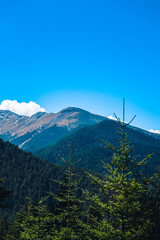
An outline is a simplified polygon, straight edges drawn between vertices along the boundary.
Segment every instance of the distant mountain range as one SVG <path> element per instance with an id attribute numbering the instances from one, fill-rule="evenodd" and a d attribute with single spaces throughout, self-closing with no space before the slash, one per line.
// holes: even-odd
<path id="1" fill-rule="evenodd" d="M 78 108 L 68 108 L 56 113 L 45 113 L 39 112 L 30 117 L 21 116 L 9 111 L 0 111 L 0 137 L 20 147 L 16 147 L 8 142 L 4 142 L 0 138 L 0 177 L 6 177 L 6 188 L 13 191 L 11 196 L 8 200 L 8 203 L 11 207 L 10 211 L 14 214 L 19 208 L 17 204 L 24 204 L 26 201 L 25 196 L 31 195 L 34 200 L 38 195 L 38 186 L 40 182 L 42 196 L 48 191 L 57 191 L 57 186 L 50 183 L 50 178 L 57 179 L 62 179 L 64 176 L 64 167 L 58 165 L 63 165 L 62 157 L 68 160 L 69 152 L 69 145 L 71 142 L 72 152 L 72 158 L 74 161 L 81 158 L 81 161 L 75 166 L 80 167 L 76 170 L 78 178 L 83 178 L 82 184 L 84 189 L 87 185 L 87 179 L 84 172 L 84 168 L 88 171 L 92 170 L 99 173 L 104 174 L 105 170 L 102 165 L 101 160 L 108 162 L 111 160 L 113 153 L 105 148 L 100 139 L 103 139 L 106 143 L 110 142 L 115 145 L 118 145 L 118 140 L 119 136 L 117 132 L 119 128 L 118 122 L 86 111 Z M 149 160 L 148 169 L 145 170 L 149 176 L 153 174 L 160 163 L 160 135 L 151 133 L 142 129 L 131 126 L 127 127 L 128 138 L 134 146 L 133 151 L 133 156 L 137 157 L 139 160 L 145 157 L 147 154 L 154 153 L 153 157 Z M 20 148 L 33 152 L 38 158 L 30 153 L 23 152 Z M 43 159 L 48 161 L 39 160 L 39 158 Z"/>
<path id="2" fill-rule="evenodd" d="M 112 120 L 102 116 L 96 115 L 82 109 L 70 107 L 56 113 L 51 113 L 39 112 L 30 117 L 21 116 L 9 111 L 0 111 L 0 137 L 4 140 L 9 141 L 23 150 L 32 152 L 41 158 L 56 164 L 62 164 L 61 157 L 67 157 L 68 155 L 69 143 L 72 142 L 72 154 L 74 159 L 82 158 L 79 164 L 79 167 L 88 168 L 101 173 L 103 172 L 102 166 L 100 160 L 110 161 L 113 153 L 104 149 L 104 145 L 100 141 L 102 138 L 106 143 L 109 141 L 114 144 L 118 144 L 117 141 L 118 137 L 117 133 L 119 125 L 117 121 Z M 130 125 L 127 129 L 129 139 L 134 146 L 134 153 L 137 157 L 142 158 L 146 155 L 154 152 L 154 156 L 150 162 L 150 171 L 153 172 L 157 165 L 160 164 L 160 135 L 149 132 L 148 131 L 131 126 Z"/>
<path id="3" fill-rule="evenodd" d="M 57 113 L 53 113 L 39 112 L 35 114 L 30 117 L 18 115 L 10 111 L 6 110 L 0 110 L 0 136 L 3 140 L 8 141 L 18 146 L 24 150 L 29 151 L 35 151 L 39 149 L 50 145 L 56 142 L 61 139 L 65 136 L 78 129 L 83 127 L 95 124 L 105 119 L 105 117 L 100 116 L 78 108 L 74 108 L 70 107 L 63 110 Z"/>

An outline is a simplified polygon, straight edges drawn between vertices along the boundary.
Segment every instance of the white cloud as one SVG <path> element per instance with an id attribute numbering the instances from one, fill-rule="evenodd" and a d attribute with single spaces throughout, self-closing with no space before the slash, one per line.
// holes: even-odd
<path id="1" fill-rule="evenodd" d="M 150 132 L 160 134 L 160 130 L 156 130 L 150 129 L 151 130 L 147 130 Z"/>
<path id="2" fill-rule="evenodd" d="M 31 101 L 28 103 L 24 102 L 18 103 L 17 100 L 5 100 L 1 102 L 0 106 L 0 110 L 9 110 L 20 115 L 31 116 L 36 113 L 39 112 L 46 112 L 46 110 L 36 103 L 32 101 Z"/>
<path id="3" fill-rule="evenodd" d="M 110 115 L 111 116 L 108 116 L 109 119 L 117 121 L 117 119 Z"/>

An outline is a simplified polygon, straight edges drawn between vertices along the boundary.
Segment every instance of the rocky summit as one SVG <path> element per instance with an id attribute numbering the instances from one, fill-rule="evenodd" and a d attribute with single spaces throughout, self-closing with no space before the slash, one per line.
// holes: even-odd
<path id="1" fill-rule="evenodd" d="M 0 110 L 0 136 L 3 140 L 12 142 L 14 144 L 28 151 L 33 151 L 46 146 L 50 144 L 50 143 L 54 143 L 66 135 L 75 130 L 83 127 L 95 124 L 105 119 L 105 117 L 100 116 L 78 108 L 70 107 L 65 109 L 64 109 L 57 113 L 38 112 L 30 117 L 25 116 L 21 116 L 10 111 L 6 110 Z M 36 146 L 34 145 L 34 141 L 36 141 Z"/>

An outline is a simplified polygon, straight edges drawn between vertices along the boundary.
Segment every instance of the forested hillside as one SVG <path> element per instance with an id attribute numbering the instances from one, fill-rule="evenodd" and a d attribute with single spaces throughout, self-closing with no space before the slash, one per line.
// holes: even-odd
<path id="1" fill-rule="evenodd" d="M 53 163 L 62 164 L 60 160 L 60 156 L 65 157 L 67 156 L 67 151 L 69 142 L 73 143 L 72 144 L 72 152 L 74 159 L 83 159 L 78 164 L 79 167 L 91 169 L 98 172 L 103 173 L 103 170 L 101 160 L 107 162 L 111 162 L 112 153 L 111 151 L 104 149 L 103 143 L 100 141 L 101 139 L 107 143 L 110 142 L 113 144 L 117 145 L 119 136 L 118 133 L 119 129 L 119 125 L 116 121 L 112 121 L 107 119 L 97 124 L 89 127 L 86 127 L 79 130 L 69 136 L 66 137 L 57 143 L 44 149 L 38 151 L 35 154 L 43 159 L 47 160 Z M 160 140 L 148 135 L 144 132 L 132 127 L 127 127 L 126 130 L 129 139 L 131 143 L 134 147 L 132 155 L 136 156 L 139 160 L 144 158 L 146 154 L 154 153 L 151 160 L 149 160 L 148 169 L 148 174 L 153 174 L 154 171 L 158 164 L 160 164 Z"/>
<path id="2" fill-rule="evenodd" d="M 48 192 L 52 192 L 57 193 L 58 185 L 50 179 L 57 180 L 62 180 L 64 177 L 65 167 L 55 165 L 46 161 L 41 160 L 37 157 L 30 153 L 20 150 L 19 148 L 8 142 L 4 142 L 1 138 L 0 141 L 0 178 L 5 178 L 5 188 L 11 191 L 10 195 L 7 199 L 6 204 L 10 207 L 4 211 L 9 215 L 13 217 L 16 212 L 21 208 L 21 206 L 25 204 L 27 200 L 26 197 L 30 197 L 34 200 L 37 200 L 39 196 L 39 190 L 40 192 L 40 196 L 47 196 Z M 76 173 L 82 180 L 81 185 L 84 189 L 88 184 L 88 180 L 83 170 L 77 169 Z M 69 156 L 69 147 L 67 150 Z"/>
<path id="3" fill-rule="evenodd" d="M 103 161 L 104 177 L 88 171 L 84 175 L 82 170 L 75 171 L 74 166 L 82 161 L 72 157 L 72 143 L 69 144 L 68 153 L 68 158 L 61 158 L 66 167 L 55 166 L 50 163 L 40 160 L 31 154 L 26 153 L 9 143 L 4 143 L 1 139 L 0 144 L 1 163 L 3 171 L 1 172 L 2 176 L 7 175 L 6 188 L 14 189 L 12 199 L 7 196 L 9 206 L 17 210 L 14 201 L 22 202 L 23 206 L 16 216 L 13 223 L 9 225 L 8 221 L 5 217 L 1 217 L 0 222 L 0 230 L 1 234 L 0 239 L 10 240 L 15 239 L 23 240 L 27 239 L 44 240 L 50 239 L 59 240 L 72 240 L 76 239 L 83 240 L 152 240 L 158 240 L 160 235 L 159 224 L 160 226 L 160 185 L 159 166 L 155 170 L 155 174 L 149 177 L 147 170 L 147 161 L 152 157 L 150 153 L 144 159 L 140 160 L 133 155 L 133 148 L 129 141 L 126 131 L 127 126 L 125 122 L 117 122 L 121 128 L 118 134 L 119 138 L 114 140 L 116 144 L 101 142 L 106 152 L 111 151 L 112 155 L 110 162 Z M 0 196 L 5 193 L 2 184 L 4 180 L 0 179 Z M 53 183 L 49 184 L 51 176 L 54 180 Z M 25 196 L 29 196 L 28 202 L 25 201 Z M 4 200 L 1 196 L 0 203 Z M 140 170 L 145 169 L 144 173 Z M 4 208 L 1 204 L 0 208 Z"/>

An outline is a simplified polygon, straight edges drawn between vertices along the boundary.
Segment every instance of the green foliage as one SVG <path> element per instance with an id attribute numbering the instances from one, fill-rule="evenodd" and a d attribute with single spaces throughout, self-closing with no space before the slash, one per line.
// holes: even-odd
<path id="1" fill-rule="evenodd" d="M 78 183 L 75 178 L 75 174 L 73 174 L 73 166 L 78 162 L 72 162 L 71 159 L 71 147 L 70 150 L 69 161 L 63 160 L 67 164 L 67 168 L 65 171 L 65 180 L 54 180 L 60 187 L 60 193 L 55 198 L 57 202 L 56 211 L 47 208 L 43 205 L 44 199 L 42 198 L 37 204 L 30 200 L 26 206 L 17 214 L 15 221 L 10 234 L 8 234 L 7 239 L 55 239 L 59 240 L 84 239 L 92 240 L 88 237 L 86 237 L 86 226 L 82 219 L 83 212 L 80 207 L 81 201 L 77 195 L 77 191 L 79 190 Z M 50 196 L 56 196 L 51 193 Z"/>
<path id="2" fill-rule="evenodd" d="M 56 239 L 52 237 L 56 235 L 56 231 L 53 224 L 54 220 L 54 215 L 48 211 L 48 210 L 44 204 L 45 199 L 42 198 L 38 203 L 32 203 L 32 200 L 30 200 L 23 210 L 18 213 L 15 220 L 14 224 L 12 228 L 12 234 L 8 234 L 7 239 L 23 239 L 21 240 L 30 239 Z"/>
<path id="3" fill-rule="evenodd" d="M 55 197 L 57 204 L 56 216 L 57 224 L 57 230 L 61 239 L 67 240 L 74 239 L 78 239 L 82 238 L 83 233 L 82 228 L 83 230 L 82 215 L 82 209 L 80 209 L 80 205 L 82 201 L 78 198 L 77 193 L 79 189 L 78 183 L 75 178 L 75 174 L 73 172 L 73 166 L 80 161 L 80 160 L 73 162 L 71 160 L 71 143 L 70 145 L 69 160 L 62 159 L 65 164 L 66 164 L 67 168 L 65 172 L 65 176 L 64 181 L 55 181 L 60 187 L 60 191 L 59 195 Z"/>
<path id="4" fill-rule="evenodd" d="M 105 150 L 103 144 L 98 139 L 102 139 L 106 142 L 113 142 L 114 146 L 118 147 L 119 142 L 118 141 L 119 135 L 118 133 L 119 129 L 119 125 L 117 121 L 107 119 L 92 126 L 86 127 L 75 132 L 59 141 L 59 142 L 53 145 L 34 153 L 38 156 L 46 160 L 56 164 L 64 164 L 60 161 L 60 157 L 66 158 L 68 155 L 67 148 L 68 150 L 68 142 L 72 142 L 72 155 L 73 159 L 78 160 L 79 158 L 83 159 L 76 165 L 79 167 L 92 170 L 101 174 L 105 174 L 103 166 L 100 160 L 107 162 L 111 162 L 112 156 L 112 151 L 108 149 L 108 151 Z M 137 159 L 143 159 L 147 154 L 154 153 L 152 160 L 148 164 L 148 175 L 152 176 L 156 168 L 158 163 L 160 163 L 160 149 L 159 147 L 160 143 L 159 139 L 154 138 L 144 131 L 130 126 L 126 126 L 126 131 L 128 134 L 128 139 L 134 144 L 134 148 L 131 154 L 133 156 L 137 156 Z"/>
<path id="5" fill-rule="evenodd" d="M 82 170 L 73 168 L 75 164 L 82 162 L 77 159 L 78 154 L 72 156 L 77 158 L 72 163 L 71 154 L 71 144 L 68 160 L 62 159 L 67 168 L 56 166 L 38 159 L 30 153 L 26 153 L 9 143 L 5 143 L 0 139 L 0 150 L 1 176 L 7 176 L 6 184 L 8 182 L 9 189 L 13 189 L 13 195 L 12 200 L 22 203 L 24 207 L 17 213 L 12 227 L 8 227 L 8 220 L 4 215 L 0 220 L 0 240 L 10 240 L 17 239 L 21 240 L 30 239 L 36 240 L 40 239 L 69 240 L 150 240 L 158 240 L 160 236 L 160 179 L 159 168 L 157 168 L 157 172 L 150 178 L 151 173 L 147 171 L 150 166 L 147 162 L 151 156 L 150 154 L 140 160 L 139 157 L 144 156 L 144 152 L 137 157 L 134 153 L 134 148 L 130 144 L 126 131 L 130 129 L 126 123 L 123 115 L 123 121 L 117 120 L 120 125 L 119 135 L 119 139 L 114 141 L 114 145 L 101 140 L 101 143 L 109 152 L 106 159 L 100 154 L 101 146 L 93 150 L 92 145 L 92 137 L 90 138 L 88 143 L 92 150 L 92 155 L 102 156 L 103 171 L 104 175 L 93 174 L 93 172 L 87 172 L 88 179 L 92 179 L 90 185 Z M 4 201 L 10 192 L 5 190 L 4 183 L 4 179 L 0 179 L 0 208 L 4 207 Z M 77 137 L 77 143 L 74 143 L 74 153 L 78 151 L 79 138 Z M 80 196 L 82 195 L 80 185 L 87 201 L 82 201 Z M 83 149 L 86 154 L 85 146 L 87 142 L 83 142 Z M 26 196 L 31 196 L 26 204 Z M 80 142 L 82 142 L 84 134 L 83 132 Z M 50 178 L 54 179 L 51 185 Z M 91 183 L 96 184 L 94 189 Z M 49 197 L 52 203 L 48 204 Z M 114 152 L 111 158 L 110 152 Z M 141 146 L 140 139 L 138 144 Z M 65 157 L 67 152 L 65 148 Z M 88 205 L 88 211 L 85 210 Z M 88 153 L 91 152 L 89 147 Z M 88 163 L 88 167 L 92 163 Z"/>
<path id="6" fill-rule="evenodd" d="M 0 138 L 0 176 L 5 177 L 5 188 L 12 191 L 9 197 L 5 200 L 4 204 L 10 207 L 5 209 L 2 211 L 12 218 L 26 203 L 26 197 L 32 197 L 33 201 L 37 201 L 39 194 L 39 184 L 40 186 L 40 192 L 43 197 L 47 196 L 47 192 L 54 192 L 54 194 L 57 194 L 59 189 L 58 185 L 50 180 L 52 178 L 56 179 L 60 181 L 64 179 L 65 173 L 65 166 L 57 166 L 51 163 L 42 160 L 38 158 L 32 154 L 21 150 L 17 147 L 8 142 L 4 142 Z M 90 186 L 89 180 L 85 176 L 84 170 L 80 169 L 75 169 L 75 173 L 77 174 L 77 179 L 79 176 L 82 178 L 81 185 L 84 189 Z M 4 185 L 0 184 L 0 187 Z"/>
<path id="7" fill-rule="evenodd" d="M 149 238 L 147 239 L 152 240 L 152 239 L 156 240 L 159 240 L 160 238 L 160 181 L 159 166 L 157 166 L 157 173 L 154 174 L 152 178 L 150 178 L 150 183 L 149 188 L 146 189 L 145 199 L 143 203 L 147 208 L 152 210 L 151 213 L 150 221 L 152 222 L 153 226 L 151 234 Z M 149 179 L 146 177 L 145 181 L 147 181 Z"/>
<path id="8" fill-rule="evenodd" d="M 120 134 L 119 145 L 118 147 L 112 145 L 111 143 L 107 144 L 103 141 L 102 141 L 107 149 L 111 149 L 114 153 L 111 162 L 107 164 L 103 162 L 106 172 L 105 179 L 103 180 L 96 177 L 91 174 L 87 175 L 97 184 L 98 184 L 101 190 L 106 196 L 107 201 L 103 201 L 96 195 L 92 196 L 86 191 L 86 197 L 93 205 L 97 212 L 99 212 L 99 218 L 94 213 L 90 218 L 90 222 L 92 219 L 92 227 L 91 234 L 93 239 L 97 239 L 130 240 L 147 239 L 150 230 L 152 226 L 149 218 L 150 214 L 147 210 L 142 204 L 142 197 L 145 190 L 143 185 L 134 176 L 138 169 L 146 163 L 147 159 L 152 156 L 149 155 L 141 161 L 137 161 L 137 159 L 132 157 L 131 155 L 133 147 L 130 147 L 125 129 L 128 124 L 117 119 L 121 127 L 119 133 Z"/>

